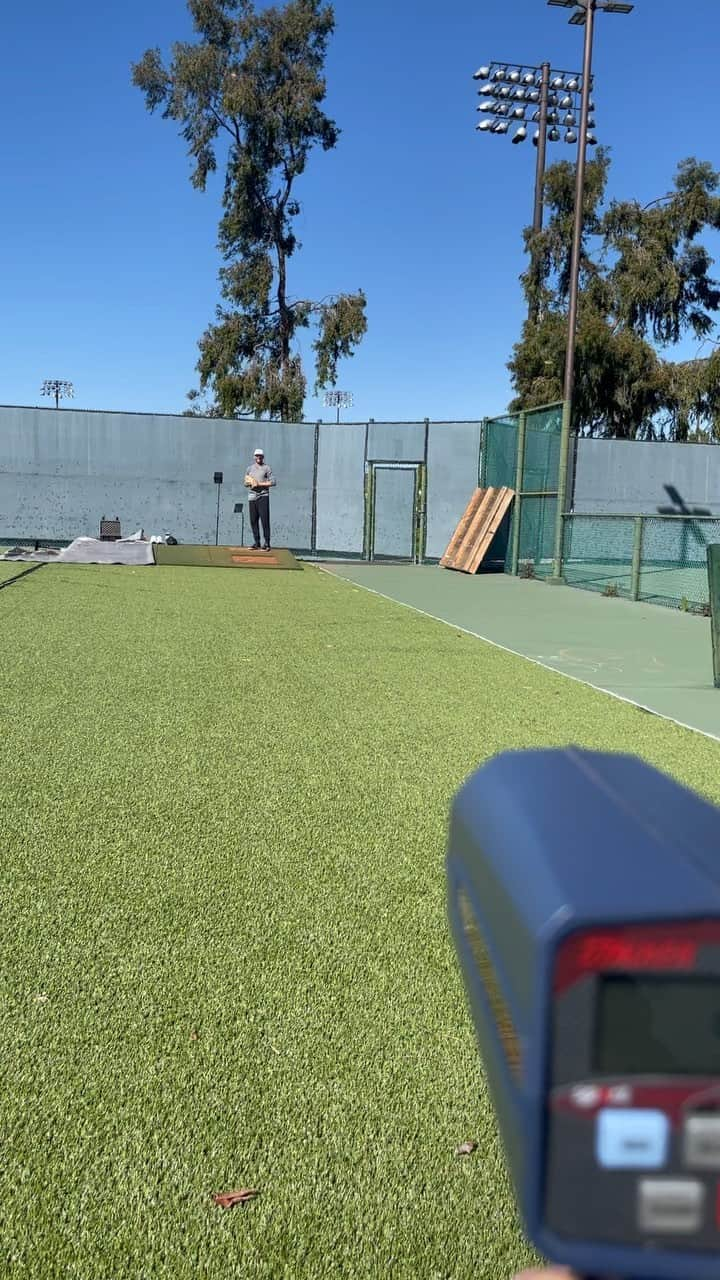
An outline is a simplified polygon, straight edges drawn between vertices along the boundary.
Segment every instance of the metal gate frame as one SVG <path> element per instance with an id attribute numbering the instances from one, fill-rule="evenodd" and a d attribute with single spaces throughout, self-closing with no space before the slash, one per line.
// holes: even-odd
<path id="1" fill-rule="evenodd" d="M 375 561 L 375 470 L 401 470 L 414 472 L 415 479 L 412 506 L 411 555 L 407 557 L 388 557 L 388 559 L 400 559 L 403 563 L 420 564 L 424 559 L 426 536 L 426 463 L 421 461 L 409 462 L 399 462 L 392 460 L 375 459 L 366 462 L 365 513 L 365 530 L 363 556 L 368 561 Z"/>

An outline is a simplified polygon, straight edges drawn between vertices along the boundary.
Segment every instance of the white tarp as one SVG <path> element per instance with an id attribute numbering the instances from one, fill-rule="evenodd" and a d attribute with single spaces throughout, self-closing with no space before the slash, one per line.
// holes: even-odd
<path id="1" fill-rule="evenodd" d="M 2 558 L 8 560 L 20 561 L 74 563 L 79 564 L 96 564 L 151 565 L 155 563 L 152 545 L 146 541 L 140 541 L 137 536 L 126 540 L 104 541 L 87 537 L 79 537 L 68 546 L 60 550 L 51 548 L 34 551 L 27 548 L 13 547 Z"/>

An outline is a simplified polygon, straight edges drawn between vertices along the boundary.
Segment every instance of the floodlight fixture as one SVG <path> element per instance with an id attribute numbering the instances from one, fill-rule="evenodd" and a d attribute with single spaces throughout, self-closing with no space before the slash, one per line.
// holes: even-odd
<path id="1" fill-rule="evenodd" d="M 60 379 L 46 379 L 42 384 L 41 391 L 41 395 L 46 396 L 53 396 L 55 399 L 55 407 L 59 408 L 60 400 L 66 398 L 73 398 L 74 394 L 74 387 L 72 382 Z"/>
<path id="2" fill-rule="evenodd" d="M 354 401 L 353 393 L 333 389 L 325 393 L 324 401 L 325 407 L 335 407 L 337 411 L 337 423 L 340 423 L 340 409 L 351 407 Z M 484 124 L 490 122 L 482 122 Z"/>
<path id="3" fill-rule="evenodd" d="M 552 68 L 548 62 L 534 67 L 515 62 L 481 64 L 473 78 L 484 81 L 477 90 L 481 100 L 476 110 L 492 118 L 477 123 L 476 131 L 509 136 L 514 145 L 525 141 L 529 137 L 528 120 L 539 127 L 531 132 L 533 144 L 538 148 L 533 226 L 536 231 L 542 227 L 542 189 L 545 165 L 545 141 L 568 140 L 559 127 L 562 122 L 567 127 L 575 124 L 579 111 L 579 97 L 583 82 L 581 73 Z"/>

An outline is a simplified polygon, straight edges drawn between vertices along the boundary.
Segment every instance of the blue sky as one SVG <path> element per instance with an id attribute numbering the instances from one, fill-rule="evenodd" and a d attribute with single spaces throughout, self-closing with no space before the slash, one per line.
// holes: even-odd
<path id="1" fill-rule="evenodd" d="M 336 152 L 316 155 L 298 187 L 302 249 L 291 263 L 293 295 L 317 297 L 362 286 L 368 297 L 369 332 L 357 355 L 341 367 L 339 386 L 354 393 L 353 419 L 474 418 L 503 410 L 511 393 L 505 365 L 523 319 L 521 229 L 531 218 L 535 149 L 475 132 L 477 96 L 471 73 L 484 61 L 508 59 L 580 69 L 583 29 L 568 26 L 566 13 L 539 0 L 450 0 L 336 0 L 337 27 L 328 62 L 328 110 L 343 130 Z M 31 7 L 11 6 L 3 19 L 1 280 L 0 403 L 38 404 L 46 376 L 73 380 L 76 407 L 181 412 L 195 380 L 196 341 L 213 316 L 217 298 L 219 178 L 202 195 L 191 189 L 183 142 L 172 123 L 147 114 L 141 94 L 130 84 L 130 65 L 152 44 L 163 48 L 191 34 L 184 0 L 125 0 L 121 5 L 37 0 Z M 612 148 L 611 193 L 649 200 L 667 191 L 677 159 L 693 153 L 720 166 L 717 130 L 717 0 L 638 0 L 630 17 L 598 15 L 595 63 L 597 136 Z M 330 417 L 321 400 L 308 394 L 305 418 Z M 558 144 L 549 156 L 574 154 Z"/>

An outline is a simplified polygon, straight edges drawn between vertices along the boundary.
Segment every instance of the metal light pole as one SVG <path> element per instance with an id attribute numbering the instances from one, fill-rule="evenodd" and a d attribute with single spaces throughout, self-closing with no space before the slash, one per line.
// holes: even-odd
<path id="1" fill-rule="evenodd" d="M 72 382 L 58 379 L 50 379 L 44 381 L 41 388 L 41 395 L 54 396 L 56 409 L 59 408 L 59 403 L 61 398 L 72 398 L 74 394 L 74 388 Z"/>
<path id="2" fill-rule="evenodd" d="M 545 170 L 547 139 L 547 125 L 550 71 L 550 63 L 544 62 L 541 67 L 539 113 L 539 123 L 537 144 L 537 155 L 533 220 L 533 231 L 536 233 L 542 230 L 544 205 L 543 198 L 543 187 Z"/>
<path id="3" fill-rule="evenodd" d="M 563 411 L 560 446 L 556 527 L 552 581 L 562 581 L 564 518 L 568 492 L 572 492 L 570 446 L 572 418 L 572 405 L 574 390 L 580 259 L 582 249 L 586 156 L 595 12 L 600 9 L 607 12 L 627 14 L 631 12 L 635 5 L 614 0 L 547 0 L 548 5 L 574 9 L 569 21 L 571 25 L 585 25 L 580 118 L 576 171 L 574 214 L 569 288 L 568 327 L 563 392 Z"/>

